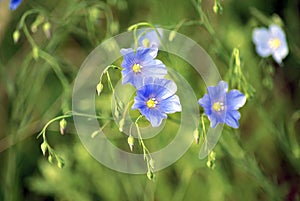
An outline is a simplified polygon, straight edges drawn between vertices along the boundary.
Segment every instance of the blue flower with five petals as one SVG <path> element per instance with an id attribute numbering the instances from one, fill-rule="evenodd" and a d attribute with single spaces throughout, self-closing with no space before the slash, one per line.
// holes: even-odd
<path id="1" fill-rule="evenodd" d="M 142 82 L 145 77 L 163 78 L 167 73 L 167 69 L 165 65 L 159 60 L 155 59 L 156 55 L 157 57 L 158 49 L 156 48 L 150 48 L 138 47 L 136 51 L 135 52 L 132 48 L 126 49 L 121 49 L 121 53 L 124 57 L 123 61 L 121 65 L 124 69 L 122 71 L 122 76 L 123 78 L 122 83 L 124 84 L 129 83 L 136 87 L 138 85 Z"/>
<path id="2" fill-rule="evenodd" d="M 162 120 L 167 118 L 167 114 L 173 113 L 181 111 L 181 106 L 179 98 L 175 93 L 177 91 L 177 87 L 175 83 L 171 80 L 148 77 L 143 79 L 143 81 L 139 87 L 138 85 L 136 97 L 134 99 L 134 103 L 132 107 L 133 110 L 139 109 L 142 115 L 146 117 L 146 119 L 150 122 L 153 127 L 157 127 L 161 124 Z"/>
<path id="3" fill-rule="evenodd" d="M 289 51 L 288 48 L 286 40 L 285 34 L 281 28 L 277 25 L 271 25 L 270 24 L 269 29 L 263 28 L 258 28 L 254 29 L 252 39 L 256 46 L 256 52 L 262 57 L 267 57 L 271 55 L 278 64 L 282 63 L 282 59 L 283 59 L 287 56 Z"/>
<path id="4" fill-rule="evenodd" d="M 246 100 L 246 96 L 239 91 L 234 89 L 228 92 L 228 86 L 226 82 L 220 81 L 217 86 L 211 86 L 207 88 L 208 94 L 205 94 L 198 102 L 204 109 L 205 113 L 208 117 L 211 123 L 211 128 L 215 128 L 218 123 L 225 123 L 229 126 L 235 128 L 239 127 L 238 119 L 239 120 L 241 115 L 237 110 L 245 104 Z"/>
<path id="5" fill-rule="evenodd" d="M 11 0 L 10 3 L 10 7 L 9 5 L 10 10 L 16 10 L 19 6 L 21 4 L 22 0 Z"/>

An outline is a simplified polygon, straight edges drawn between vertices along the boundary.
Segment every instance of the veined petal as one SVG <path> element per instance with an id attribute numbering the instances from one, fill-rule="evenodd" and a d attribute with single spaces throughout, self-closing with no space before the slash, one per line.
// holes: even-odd
<path id="1" fill-rule="evenodd" d="M 163 119 L 167 118 L 167 115 L 164 113 L 163 113 L 156 109 L 148 109 L 148 111 L 144 114 L 142 113 L 151 124 L 154 127 L 158 127 L 161 123 Z"/>
<path id="2" fill-rule="evenodd" d="M 285 40 L 285 35 L 283 31 L 278 25 L 273 24 L 269 26 L 269 30 L 272 36 L 277 38 L 281 40 Z"/>
<path id="3" fill-rule="evenodd" d="M 211 102 L 210 98 L 208 94 L 205 94 L 202 98 L 198 100 L 199 105 L 204 108 L 205 112 L 206 115 L 210 115 L 211 113 Z"/>
<path id="4" fill-rule="evenodd" d="M 226 96 L 226 101 L 227 109 L 230 110 L 236 110 L 243 106 L 245 104 L 246 100 L 246 96 L 239 91 L 235 89 L 230 91 L 229 91 Z"/>
<path id="5" fill-rule="evenodd" d="M 210 97 L 211 101 L 218 101 L 225 100 L 227 89 L 228 91 L 228 84 L 224 81 L 220 81 L 217 86 L 210 86 L 207 88 L 208 94 Z"/>
<path id="6" fill-rule="evenodd" d="M 235 110 L 230 110 L 232 111 L 227 111 L 226 116 L 226 118 L 225 123 L 229 126 L 234 128 L 238 128 L 239 127 L 239 123 L 238 121 L 240 118 L 240 114 L 239 112 Z"/>
<path id="7" fill-rule="evenodd" d="M 179 98 L 177 95 L 173 95 L 175 96 L 172 96 L 167 99 L 161 101 L 159 106 L 161 111 L 165 112 L 163 113 L 169 113 L 167 114 L 178 112 L 180 112 L 182 109 Z"/>
<path id="8" fill-rule="evenodd" d="M 136 52 L 136 56 L 137 60 L 141 61 L 145 61 L 154 59 L 157 56 L 158 50 L 157 48 L 150 48 L 138 47 Z"/>

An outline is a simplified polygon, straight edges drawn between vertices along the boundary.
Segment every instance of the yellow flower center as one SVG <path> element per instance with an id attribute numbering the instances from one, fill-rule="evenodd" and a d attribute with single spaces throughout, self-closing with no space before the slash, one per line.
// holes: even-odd
<path id="1" fill-rule="evenodd" d="M 142 66 L 138 64 L 134 64 L 132 67 L 133 72 L 137 73 L 140 72 L 141 72 L 141 70 Z"/>
<path id="2" fill-rule="evenodd" d="M 143 39 L 142 43 L 144 47 L 150 47 L 150 41 L 146 38 L 144 39 Z"/>
<path id="3" fill-rule="evenodd" d="M 280 47 L 281 45 L 281 41 L 277 38 L 272 38 L 274 39 L 270 39 L 268 42 L 268 44 L 270 48 L 275 50 L 276 49 Z"/>
<path id="4" fill-rule="evenodd" d="M 212 107 L 213 110 L 219 112 L 219 111 L 223 111 L 225 108 L 223 103 L 221 102 L 215 102 Z"/>
<path id="5" fill-rule="evenodd" d="M 146 104 L 148 108 L 152 108 L 156 107 L 157 102 L 155 98 L 153 98 L 149 99 L 146 103 Z"/>

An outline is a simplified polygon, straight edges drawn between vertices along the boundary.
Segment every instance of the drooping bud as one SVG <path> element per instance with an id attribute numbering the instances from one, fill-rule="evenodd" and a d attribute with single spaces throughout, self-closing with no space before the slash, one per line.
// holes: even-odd
<path id="1" fill-rule="evenodd" d="M 64 119 L 63 119 L 59 122 L 60 128 L 60 132 L 63 136 L 65 134 L 67 126 L 67 121 Z"/>
<path id="2" fill-rule="evenodd" d="M 123 128 L 125 123 L 125 119 L 123 118 L 122 118 L 119 123 L 119 131 L 122 132 L 123 132 Z"/>
<path id="3" fill-rule="evenodd" d="M 41 148 L 43 155 L 45 155 L 48 148 L 48 146 L 47 142 L 43 141 L 42 145 L 41 143 Z"/>
<path id="4" fill-rule="evenodd" d="M 96 88 L 98 96 L 100 96 L 101 93 L 103 89 L 103 84 L 100 82 L 99 82 Z"/>
<path id="5" fill-rule="evenodd" d="M 214 151 L 211 151 L 208 156 L 208 159 L 206 165 L 207 163 L 207 165 L 210 169 L 214 169 L 216 165 L 215 166 L 216 154 Z"/>
<path id="6" fill-rule="evenodd" d="M 199 144 L 199 141 L 200 137 L 198 129 L 195 129 L 193 133 L 196 144 Z"/>
<path id="7" fill-rule="evenodd" d="M 37 30 L 38 26 L 44 22 L 44 16 L 40 15 L 38 16 L 37 16 L 36 20 L 32 23 L 31 28 L 31 30 L 34 34 Z"/>
<path id="8" fill-rule="evenodd" d="M 48 161 L 51 163 L 53 163 L 53 156 L 50 154 L 48 157 Z"/>
<path id="9" fill-rule="evenodd" d="M 19 30 L 15 30 L 13 34 L 13 40 L 15 44 L 19 41 L 20 37 L 20 31 Z"/>
<path id="10" fill-rule="evenodd" d="M 38 47 L 34 46 L 36 47 L 33 47 L 32 51 L 33 57 L 36 61 L 39 57 L 39 51 Z"/>
<path id="11" fill-rule="evenodd" d="M 43 27 L 43 31 L 44 33 L 48 39 L 51 38 L 51 24 L 49 22 L 45 22 L 47 23 L 44 23 Z"/>
<path id="12" fill-rule="evenodd" d="M 153 181 L 155 177 L 154 173 L 150 170 L 148 170 L 147 175 L 148 179 L 152 181 L 152 179 Z"/>
<path id="13" fill-rule="evenodd" d="M 133 151 L 134 147 L 134 137 L 131 135 L 130 135 L 127 140 L 130 150 Z"/>

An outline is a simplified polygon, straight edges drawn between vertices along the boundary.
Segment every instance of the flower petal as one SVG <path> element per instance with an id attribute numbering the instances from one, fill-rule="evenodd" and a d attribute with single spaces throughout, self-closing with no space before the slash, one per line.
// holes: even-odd
<path id="1" fill-rule="evenodd" d="M 276 38 L 280 39 L 281 41 L 284 40 L 285 40 L 285 34 L 281 28 L 277 25 L 275 24 L 273 24 L 269 26 L 269 30 L 271 35 Z"/>
<path id="2" fill-rule="evenodd" d="M 256 50 L 257 54 L 261 56 L 262 57 L 266 57 L 271 55 L 272 51 L 273 50 L 269 47 L 268 42 L 270 38 L 270 35 L 267 29 L 265 28 L 256 28 L 258 29 L 254 29 L 252 37 L 252 39 L 256 46 Z"/>
<path id="3" fill-rule="evenodd" d="M 239 127 L 239 123 L 238 120 L 239 120 L 241 115 L 240 114 L 239 112 L 235 110 L 230 110 L 232 111 L 227 111 L 226 116 L 225 123 L 229 126 L 234 128 L 238 128 Z"/>
<path id="4" fill-rule="evenodd" d="M 243 106 L 245 104 L 246 100 L 246 96 L 239 91 L 235 89 L 230 91 L 229 91 L 226 96 L 226 101 L 227 109 L 230 110 L 236 110 Z"/>
<path id="5" fill-rule="evenodd" d="M 167 99 L 161 101 L 159 105 L 159 108 L 162 112 L 170 114 L 171 113 L 180 112 L 182 109 L 179 98 L 177 95 L 174 95 L 172 96 Z"/>
<path id="6" fill-rule="evenodd" d="M 203 107 L 206 115 L 210 115 L 211 113 L 211 102 L 210 98 L 208 94 L 205 94 L 202 98 L 198 100 L 198 104 L 202 107 Z"/>
<path id="7" fill-rule="evenodd" d="M 12 10 L 16 10 L 19 6 L 21 4 L 22 0 L 11 0 L 10 3 L 9 9 L 10 8 Z"/>
<path id="8" fill-rule="evenodd" d="M 145 111 L 144 114 L 141 112 L 146 118 L 148 120 L 149 120 L 153 128 L 154 127 L 158 127 L 161 123 L 163 119 L 167 118 L 167 115 L 163 113 L 156 109 L 148 109 L 146 113 Z"/>
<path id="9" fill-rule="evenodd" d="M 210 100 L 213 102 L 217 101 L 221 101 L 225 100 L 227 89 L 228 91 L 228 84 L 224 81 L 220 81 L 217 86 L 209 86 L 207 89 L 209 97 L 210 95 Z"/>

